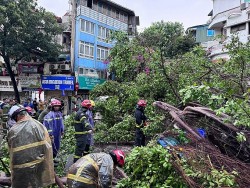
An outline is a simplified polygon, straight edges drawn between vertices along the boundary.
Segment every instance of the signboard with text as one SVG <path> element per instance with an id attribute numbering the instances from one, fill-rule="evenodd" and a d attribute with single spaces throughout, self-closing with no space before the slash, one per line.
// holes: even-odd
<path id="1" fill-rule="evenodd" d="M 92 77 L 82 76 L 78 76 L 79 88 L 80 89 L 92 90 L 97 84 L 101 84 L 105 82 L 105 79 L 101 79 Z"/>
<path id="2" fill-rule="evenodd" d="M 45 90 L 68 90 L 73 91 L 74 89 L 74 77 L 72 76 L 42 76 L 42 89 Z"/>
<path id="3" fill-rule="evenodd" d="M 14 93 L 13 84 L 10 77 L 8 76 L 0 76 L 0 91 L 13 91 Z M 18 82 L 17 80 L 16 84 L 17 82 L 18 91 L 21 91 L 21 88 L 19 83 Z"/>
<path id="4" fill-rule="evenodd" d="M 22 88 L 26 88 L 35 89 L 41 88 L 41 76 L 38 74 L 35 74 L 27 76 L 23 75 L 20 75 L 19 77 L 19 81 Z"/>

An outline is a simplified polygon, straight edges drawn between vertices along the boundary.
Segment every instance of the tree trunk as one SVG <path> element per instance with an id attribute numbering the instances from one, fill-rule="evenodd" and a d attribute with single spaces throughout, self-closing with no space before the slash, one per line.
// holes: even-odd
<path id="1" fill-rule="evenodd" d="M 20 98 L 18 90 L 16 81 L 15 76 L 11 68 L 10 61 L 9 57 L 4 55 L 3 56 L 6 66 L 7 70 L 10 76 L 11 80 L 12 81 L 15 95 L 15 99 L 19 104 L 20 102 Z"/>

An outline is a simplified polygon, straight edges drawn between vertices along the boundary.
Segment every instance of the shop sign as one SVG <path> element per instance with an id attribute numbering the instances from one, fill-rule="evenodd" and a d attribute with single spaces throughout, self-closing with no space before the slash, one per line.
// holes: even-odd
<path id="1" fill-rule="evenodd" d="M 105 82 L 105 79 L 96 78 L 92 77 L 82 76 L 78 76 L 79 88 L 80 89 L 92 90 L 97 84 L 101 84 Z"/>
<path id="2" fill-rule="evenodd" d="M 31 75 L 27 76 L 21 75 L 19 77 L 19 82 L 22 88 L 34 90 L 35 88 L 35 90 L 41 88 L 41 78 L 39 74 L 34 74 L 36 75 Z"/>
<path id="3" fill-rule="evenodd" d="M 74 89 L 74 77 L 72 76 L 42 76 L 42 89 L 45 90 L 68 90 L 73 91 Z"/>
<path id="4" fill-rule="evenodd" d="M 8 76 L 0 76 L 0 91 L 12 91 L 14 92 L 13 84 L 10 77 Z M 20 83 L 19 85 L 18 82 L 16 82 L 18 86 L 18 91 L 21 91 Z"/>

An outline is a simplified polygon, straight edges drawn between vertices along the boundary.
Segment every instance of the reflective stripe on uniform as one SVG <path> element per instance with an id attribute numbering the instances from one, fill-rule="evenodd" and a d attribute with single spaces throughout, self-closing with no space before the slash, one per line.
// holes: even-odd
<path id="1" fill-rule="evenodd" d="M 87 162 L 91 162 L 87 159 L 89 158 L 86 158 L 87 160 L 83 162 L 83 163 L 79 169 L 77 171 L 76 175 L 72 174 L 68 174 L 67 178 L 80 182 L 88 184 L 95 184 L 95 182 L 91 180 L 80 176 L 81 174 L 81 173 L 85 167 L 90 163 Z"/>
<path id="2" fill-rule="evenodd" d="M 85 132 L 76 132 L 73 134 L 79 135 L 88 134 L 88 131 L 83 131 Z"/>
<path id="3" fill-rule="evenodd" d="M 93 166 L 96 170 L 98 173 L 99 169 L 99 168 L 95 161 L 90 157 L 88 156 L 84 156 L 83 158 L 87 159 Z"/>
<path id="4" fill-rule="evenodd" d="M 58 117 L 54 118 L 44 119 L 45 121 L 49 121 L 58 120 L 62 119 L 62 117 Z"/>
<path id="5" fill-rule="evenodd" d="M 43 158 L 30 162 L 18 165 L 13 165 L 13 168 L 25 168 L 30 167 L 37 164 L 42 162 L 44 159 L 45 158 Z"/>
<path id="6" fill-rule="evenodd" d="M 71 174 L 68 174 L 67 178 L 70 179 L 80 182 L 88 184 L 97 184 L 95 182 L 89 179 L 82 177 L 79 176 L 79 177 L 75 175 Z"/>
<path id="7" fill-rule="evenodd" d="M 84 121 L 86 118 L 84 115 L 80 120 L 80 122 Z"/>
<path id="8" fill-rule="evenodd" d="M 44 145 L 45 143 L 45 141 L 39 141 L 41 142 L 36 142 L 22 146 L 16 147 L 17 148 L 12 148 L 12 152 L 15 152 L 27 149 L 34 147 L 41 146 L 39 145 Z"/>

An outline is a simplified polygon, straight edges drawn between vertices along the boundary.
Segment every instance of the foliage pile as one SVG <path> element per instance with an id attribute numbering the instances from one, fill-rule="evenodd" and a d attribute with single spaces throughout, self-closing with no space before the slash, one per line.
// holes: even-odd
<path id="1" fill-rule="evenodd" d="M 126 159 L 125 171 L 129 177 L 120 181 L 117 186 L 118 188 L 133 187 L 137 188 L 142 187 L 148 188 L 149 187 L 183 187 L 183 188 L 191 186 L 192 187 L 200 187 L 202 186 L 210 188 L 217 187 L 238 187 L 235 179 L 238 173 L 234 171 L 228 172 L 224 169 L 218 170 L 212 167 L 208 168 L 208 167 L 205 163 L 206 158 L 199 158 L 196 160 L 189 160 L 179 151 L 173 149 L 169 150 L 165 149 L 158 145 L 150 145 L 152 146 L 143 147 L 139 148 L 139 147 L 134 148 L 130 154 Z"/>

